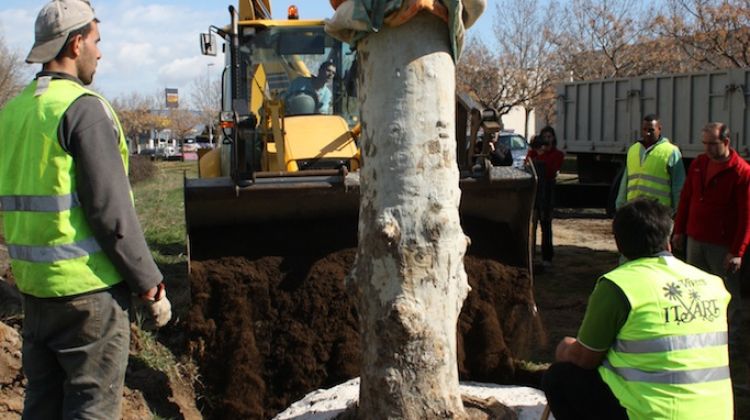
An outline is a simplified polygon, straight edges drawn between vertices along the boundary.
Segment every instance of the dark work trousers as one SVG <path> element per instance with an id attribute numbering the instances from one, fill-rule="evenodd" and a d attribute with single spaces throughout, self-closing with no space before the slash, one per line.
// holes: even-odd
<path id="1" fill-rule="evenodd" d="M 23 419 L 120 419 L 121 403 L 129 349 L 129 320 L 130 292 L 125 284 L 121 283 L 115 287 L 102 291 L 66 298 L 38 298 L 24 295 L 24 311 L 22 356 L 24 373 L 28 381 L 24 404 Z"/>
<path id="2" fill-rule="evenodd" d="M 554 254 L 554 250 L 552 233 L 553 195 L 554 187 L 556 183 L 554 179 L 550 180 L 539 178 L 537 190 L 534 217 L 533 235 L 534 249 L 536 244 L 536 236 L 537 224 L 541 226 L 541 246 L 542 260 L 550 262 L 553 258 Z"/>
<path id="3" fill-rule="evenodd" d="M 588 419 L 597 420 L 605 419 L 609 420 L 628 419 L 626 412 L 599 374 L 596 369 L 583 369 L 571 363 L 559 362 L 551 365 L 542 380 L 542 387 L 546 395 L 547 401 L 552 413 L 557 420 L 584 420 Z"/>
<path id="4" fill-rule="evenodd" d="M 724 280 L 725 287 L 731 296 L 727 314 L 728 324 L 729 353 L 733 358 L 745 353 L 741 347 L 741 329 L 742 313 L 739 272 L 729 273 L 724 266 L 724 260 L 729 251 L 728 247 L 699 241 L 688 236 L 686 250 L 686 262 L 707 272 L 720 277 Z"/>

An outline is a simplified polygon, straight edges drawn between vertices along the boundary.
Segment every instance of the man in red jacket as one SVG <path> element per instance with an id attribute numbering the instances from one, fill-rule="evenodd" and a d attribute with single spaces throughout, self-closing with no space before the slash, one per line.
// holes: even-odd
<path id="1" fill-rule="evenodd" d="M 674 227 L 673 246 L 680 248 L 687 234 L 687 262 L 724 279 L 726 286 L 732 297 L 728 310 L 730 356 L 741 354 L 738 335 L 741 321 L 739 271 L 743 255 L 750 241 L 750 165 L 731 148 L 729 127 L 722 123 L 714 122 L 706 125 L 703 130 L 703 142 L 705 153 L 698 156 L 690 165 L 686 181 L 681 194 Z M 746 378 L 733 378 L 745 383 Z"/>

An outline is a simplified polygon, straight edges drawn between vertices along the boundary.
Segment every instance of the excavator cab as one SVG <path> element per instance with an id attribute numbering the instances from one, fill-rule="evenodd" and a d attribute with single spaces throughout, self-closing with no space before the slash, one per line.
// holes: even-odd
<path id="1" fill-rule="evenodd" d="M 185 208 L 191 258 L 198 258 L 206 242 L 208 252 L 221 254 L 214 245 L 218 230 L 225 229 L 227 235 L 234 235 L 241 227 L 257 238 L 258 252 L 266 253 L 275 248 L 277 253 L 284 253 L 307 244 L 316 249 L 315 241 L 297 241 L 291 238 L 312 224 L 322 226 L 324 219 L 339 229 L 346 219 L 353 227 L 341 242 L 348 244 L 356 243 L 356 220 L 358 209 L 358 188 L 359 150 L 356 143 L 358 131 L 358 102 L 354 95 L 355 55 L 348 45 L 326 35 L 323 20 L 302 20 L 240 19 L 230 6 L 232 24 L 226 29 L 213 28 L 225 40 L 226 64 L 223 80 L 220 147 L 202 156 L 199 162 L 199 179 L 185 179 Z M 216 51 L 209 33 L 200 37 L 203 52 Z M 318 235 L 329 239 L 337 235 L 323 234 Z M 270 226 L 271 232 L 263 233 Z"/>

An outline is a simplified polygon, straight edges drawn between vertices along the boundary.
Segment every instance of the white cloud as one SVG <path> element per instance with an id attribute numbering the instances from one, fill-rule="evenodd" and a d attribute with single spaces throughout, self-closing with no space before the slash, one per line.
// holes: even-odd
<path id="1" fill-rule="evenodd" d="M 14 8 L 16 9 L 0 10 L 0 35 L 12 49 L 21 51 L 26 54 L 33 43 L 34 37 L 34 21 L 36 17 L 34 13 L 29 10 Z"/>
<path id="2" fill-rule="evenodd" d="M 192 57 L 178 59 L 160 66 L 158 70 L 158 77 L 161 82 L 169 87 L 180 86 L 187 86 L 193 80 L 204 75 L 207 70 L 206 61 L 205 57 L 201 56 L 194 56 Z"/>
<path id="3" fill-rule="evenodd" d="M 228 23 L 229 17 L 225 7 L 234 0 L 218 1 L 186 0 L 182 2 L 138 0 L 91 0 L 100 23 L 102 57 L 95 78 L 95 86 L 111 98 L 135 91 L 145 94 L 152 94 L 165 87 L 175 87 L 185 92 L 192 80 L 206 74 L 208 63 L 216 64 L 210 68 L 213 77 L 219 77 L 224 58 L 201 56 L 197 34 L 207 31 L 209 25 L 221 26 Z M 34 33 L 34 21 L 39 10 L 47 0 L 2 0 L 0 15 L 0 33 L 11 48 L 26 54 L 33 43 Z"/>

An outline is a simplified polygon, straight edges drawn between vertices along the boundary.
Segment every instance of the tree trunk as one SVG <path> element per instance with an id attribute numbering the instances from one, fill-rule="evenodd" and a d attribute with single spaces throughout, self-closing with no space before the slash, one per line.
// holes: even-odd
<path id="1" fill-rule="evenodd" d="M 465 418 L 460 395 L 456 362 L 456 326 L 459 313 L 469 289 L 463 264 L 467 240 L 461 229 L 458 208 L 460 196 L 455 150 L 455 67 L 450 52 L 447 24 L 430 14 L 422 13 L 408 23 L 394 28 L 387 27 L 366 37 L 358 46 L 361 69 L 359 90 L 362 121 L 361 149 L 363 156 L 358 250 L 355 277 L 362 291 L 361 314 L 362 318 L 363 362 L 361 376 L 359 418 L 388 419 Z"/>

